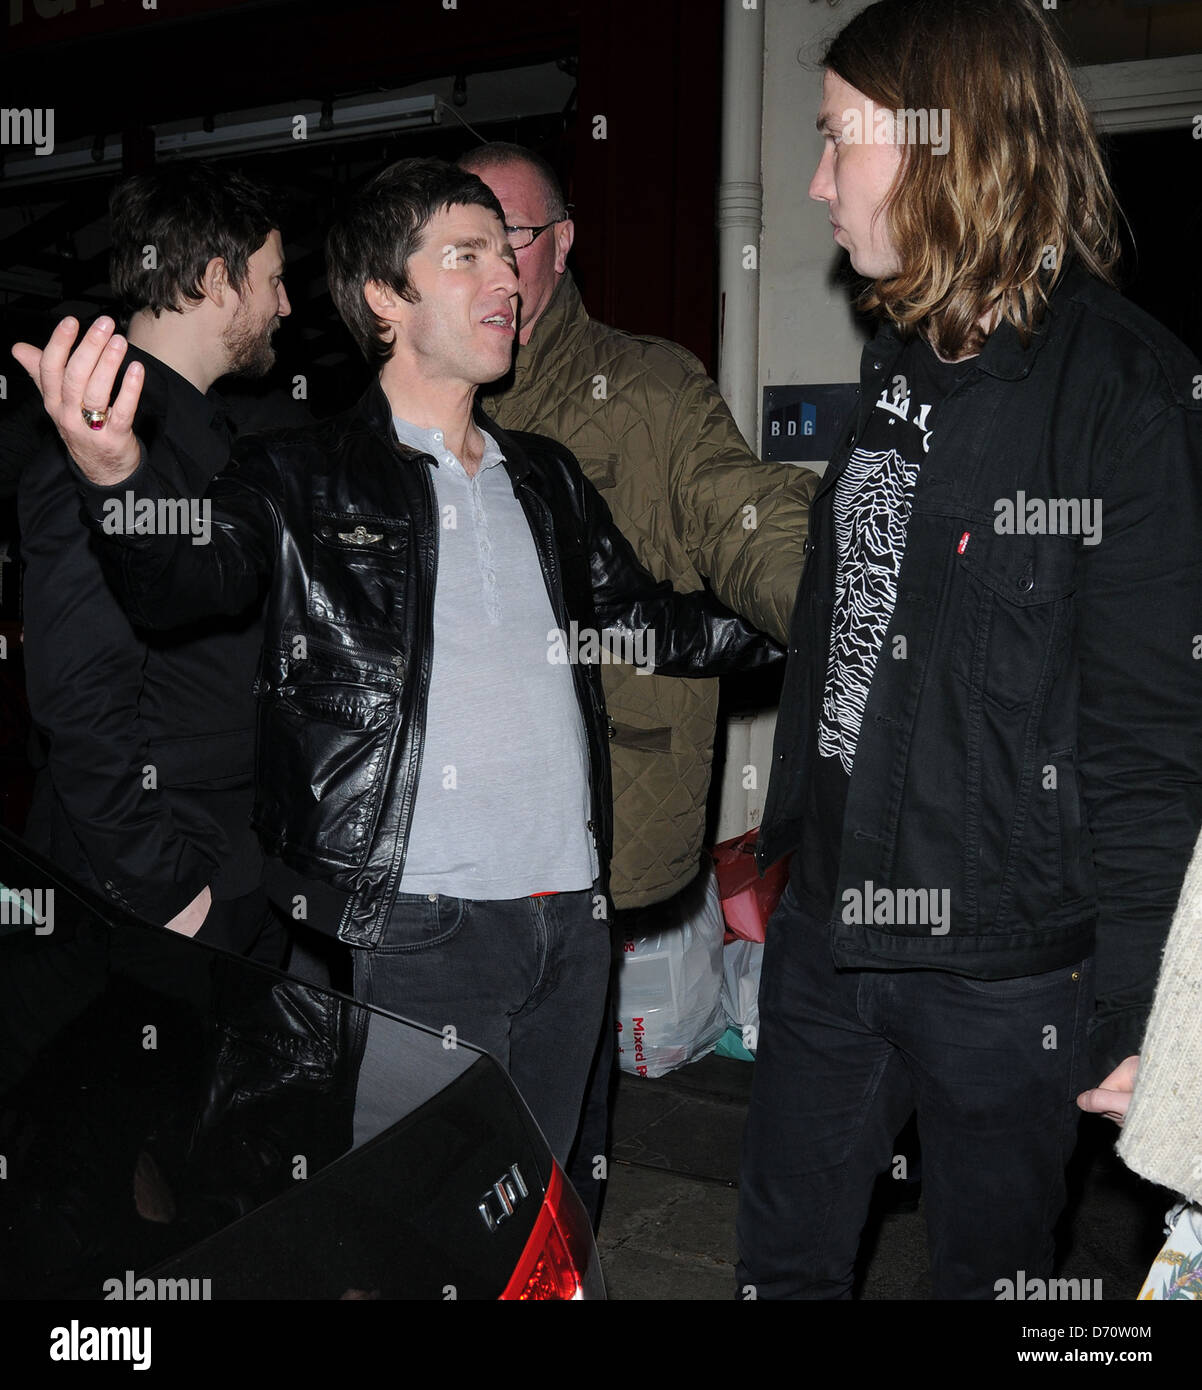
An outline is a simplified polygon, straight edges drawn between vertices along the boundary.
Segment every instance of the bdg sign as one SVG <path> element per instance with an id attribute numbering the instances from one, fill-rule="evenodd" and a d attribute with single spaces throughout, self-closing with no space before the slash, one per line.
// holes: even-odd
<path id="1" fill-rule="evenodd" d="M 763 428 L 760 455 L 766 461 L 812 462 L 830 460 L 855 409 L 858 388 L 855 383 L 806 386 L 787 385 L 764 388 L 762 419 Z"/>

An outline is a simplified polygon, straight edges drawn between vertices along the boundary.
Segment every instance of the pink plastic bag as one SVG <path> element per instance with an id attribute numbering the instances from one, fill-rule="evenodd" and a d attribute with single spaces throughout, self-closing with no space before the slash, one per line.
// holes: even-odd
<path id="1" fill-rule="evenodd" d="M 776 907 L 788 882 L 789 858 L 785 857 L 770 868 L 765 877 L 760 878 L 754 856 L 760 830 L 756 827 L 743 835 L 716 845 L 712 851 L 716 864 L 720 901 L 729 933 L 748 941 L 763 943 L 765 926 Z"/>

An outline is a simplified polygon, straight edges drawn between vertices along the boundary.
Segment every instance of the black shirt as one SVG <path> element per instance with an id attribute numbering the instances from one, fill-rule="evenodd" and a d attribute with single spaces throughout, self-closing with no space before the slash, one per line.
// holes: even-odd
<path id="1" fill-rule="evenodd" d="M 108 586 L 81 514 L 76 477 L 56 435 L 21 475 L 19 503 L 25 576 L 25 659 L 29 700 L 45 759 L 25 837 L 76 878 L 153 923 L 167 922 L 209 884 L 215 899 L 232 899 L 254 890 L 261 875 L 261 853 L 249 820 L 253 791 L 255 704 L 252 687 L 262 636 L 257 611 L 154 634 L 133 628 Z M 132 347 L 129 356 L 145 364 L 146 376 L 135 427 L 140 439 L 165 441 L 176 495 L 198 499 L 229 457 L 233 433 L 220 396 L 202 393 L 159 360 Z"/>

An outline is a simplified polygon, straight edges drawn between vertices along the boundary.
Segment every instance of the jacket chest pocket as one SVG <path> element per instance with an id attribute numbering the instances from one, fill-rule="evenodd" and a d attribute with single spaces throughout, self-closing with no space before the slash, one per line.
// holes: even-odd
<path id="1" fill-rule="evenodd" d="M 1077 586 L 1077 541 L 1070 536 L 999 535 L 983 524 L 967 525 L 958 543 L 956 584 L 959 600 L 953 652 L 953 671 L 969 688 L 1008 710 L 1028 706 L 1045 690 L 1064 660 L 1071 634 L 1072 597 Z"/>
<path id="2" fill-rule="evenodd" d="M 587 478 L 597 490 L 603 492 L 613 489 L 617 486 L 619 459 L 617 453 L 605 454 L 586 454 L 577 452 L 576 456 L 582 470 Z"/>
<path id="3" fill-rule="evenodd" d="M 408 519 L 319 511 L 315 517 L 312 560 L 307 606 L 310 617 L 322 623 L 370 629 L 393 628 L 401 623 L 406 605 L 409 575 L 412 565 L 410 525 Z"/>
<path id="4" fill-rule="evenodd" d="M 654 467 L 647 447 L 634 449 L 624 470 L 619 454 L 578 456 L 583 472 L 606 502 L 614 522 L 633 548 L 641 564 L 654 576 L 679 580 L 685 576 L 693 576 L 693 584 L 697 582 L 692 562 L 673 526 L 667 480 Z"/>

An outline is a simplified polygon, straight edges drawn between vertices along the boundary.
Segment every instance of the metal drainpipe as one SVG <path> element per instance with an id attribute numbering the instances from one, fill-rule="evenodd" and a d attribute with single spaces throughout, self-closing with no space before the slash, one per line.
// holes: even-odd
<path id="1" fill-rule="evenodd" d="M 759 258 L 762 221 L 761 144 L 764 53 L 764 0 L 747 9 L 743 0 L 725 0 L 720 182 L 717 209 L 719 247 L 720 338 L 718 384 L 742 433 L 758 454 L 758 390 Z M 753 248 L 755 268 L 746 267 L 752 253 L 745 248 Z"/>
<path id="2" fill-rule="evenodd" d="M 720 182 L 717 207 L 720 306 L 719 387 L 754 454 L 758 455 L 759 393 L 759 260 L 762 220 L 761 146 L 764 62 L 764 0 L 750 0 L 755 8 L 745 8 L 742 0 L 725 0 Z M 756 790 L 746 790 L 743 763 L 755 761 L 751 748 L 771 747 L 776 713 L 760 711 L 751 719 L 728 724 L 728 756 L 723 770 L 719 807 L 719 839 L 731 837 L 760 822 L 768 778 L 760 776 Z M 770 765 L 770 751 L 762 757 L 764 774 Z"/>

